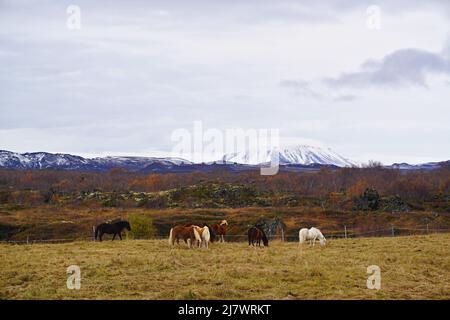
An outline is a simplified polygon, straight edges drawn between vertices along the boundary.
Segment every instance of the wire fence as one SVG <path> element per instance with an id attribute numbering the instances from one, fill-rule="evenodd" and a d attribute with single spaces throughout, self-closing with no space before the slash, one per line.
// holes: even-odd
<path id="1" fill-rule="evenodd" d="M 450 233 L 450 228 L 431 228 L 427 225 L 407 228 L 391 226 L 390 228 L 386 228 L 367 231 L 355 231 L 344 227 L 344 231 L 329 230 L 331 231 L 322 230 L 324 236 L 328 239 L 368 238 L 369 237 L 391 237 L 402 236 L 423 235 L 439 233 Z M 79 241 L 95 241 L 94 236 L 90 235 L 91 236 L 79 236 L 68 238 L 52 238 L 40 239 L 29 237 L 19 240 L 2 240 L 0 243 L 17 244 L 41 244 L 64 243 Z M 295 242 L 299 239 L 298 234 L 284 234 L 284 231 L 276 235 L 268 235 L 269 240 L 279 240 L 285 242 Z M 225 237 L 225 241 L 230 242 L 243 242 L 247 241 L 247 234 L 227 234 Z M 150 238 L 153 240 L 160 240 L 167 239 L 167 236 L 161 235 Z M 112 238 L 106 238 L 105 236 L 104 241 L 110 240 Z"/>

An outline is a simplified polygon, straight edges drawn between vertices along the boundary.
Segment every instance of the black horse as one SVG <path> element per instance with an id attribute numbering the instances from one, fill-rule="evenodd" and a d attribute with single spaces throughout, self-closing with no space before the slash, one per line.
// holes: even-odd
<path id="1" fill-rule="evenodd" d="M 95 238 L 97 241 L 97 236 L 101 242 L 103 234 L 113 234 L 113 236 L 112 240 L 114 240 L 117 234 L 122 241 L 122 237 L 121 233 L 123 229 L 127 229 L 129 232 L 131 229 L 130 225 L 128 221 L 122 220 L 124 221 L 120 221 L 109 223 L 103 223 L 95 227 Z"/>
<path id="2" fill-rule="evenodd" d="M 257 227 L 251 227 L 248 231 L 248 240 L 249 246 L 252 245 L 254 246 L 255 244 L 255 240 L 259 247 L 262 239 L 264 246 L 268 246 L 269 245 L 267 236 L 263 230 Z"/>

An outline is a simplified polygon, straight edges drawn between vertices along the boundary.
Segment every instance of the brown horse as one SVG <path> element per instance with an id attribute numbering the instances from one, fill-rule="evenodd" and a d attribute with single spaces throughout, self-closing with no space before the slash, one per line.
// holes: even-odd
<path id="1" fill-rule="evenodd" d="M 213 228 L 209 225 L 205 223 L 201 224 L 200 225 L 203 225 L 203 228 L 206 227 L 207 227 L 210 235 L 210 240 L 208 240 L 212 243 L 216 241 L 216 233 Z M 184 225 L 185 227 L 196 226 L 198 227 L 199 225 L 198 225 L 190 223 L 191 224 L 186 224 Z M 202 237 L 202 232 L 200 232 L 200 236 Z"/>
<path id="2" fill-rule="evenodd" d="M 250 245 L 254 246 L 256 241 L 256 243 L 259 247 L 262 239 L 264 246 L 268 246 L 269 245 L 268 240 L 263 230 L 259 228 L 255 227 L 253 227 L 248 230 L 248 242 L 250 247 Z"/>
<path id="3" fill-rule="evenodd" d="M 227 231 L 228 223 L 226 220 L 222 220 L 220 224 L 215 224 L 211 226 L 215 233 L 219 238 L 219 242 L 225 242 L 224 237 L 226 235 Z"/>
<path id="4" fill-rule="evenodd" d="M 175 226 L 170 230 L 169 239 L 169 244 L 173 246 L 175 243 L 175 239 L 179 244 L 179 239 L 183 239 L 187 244 L 189 248 L 193 247 L 195 241 L 197 241 L 201 242 L 201 238 L 199 234 L 196 230 L 194 226 Z"/>
<path id="5" fill-rule="evenodd" d="M 209 247 L 209 243 L 211 239 L 210 231 L 208 226 L 201 227 L 193 225 L 194 229 L 198 234 L 200 237 L 201 241 L 197 241 L 198 243 L 198 247 L 203 247 L 207 248 Z"/>

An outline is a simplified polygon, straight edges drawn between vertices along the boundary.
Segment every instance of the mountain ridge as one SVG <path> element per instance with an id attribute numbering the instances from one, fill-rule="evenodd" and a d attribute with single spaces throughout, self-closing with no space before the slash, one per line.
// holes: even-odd
<path id="1" fill-rule="evenodd" d="M 185 159 L 174 157 L 149 157 L 127 156 L 114 156 L 87 158 L 75 155 L 62 153 L 36 152 L 18 153 L 0 149 L 0 169 L 42 170 L 47 169 L 77 171 L 108 171 L 115 168 L 121 168 L 129 171 L 147 173 L 182 173 L 198 171 L 207 172 L 218 170 L 225 170 L 236 172 L 251 170 L 258 170 L 261 166 L 269 162 L 252 163 L 248 154 L 239 154 L 225 155 L 219 160 L 207 163 L 194 163 Z M 291 149 L 280 149 L 280 164 L 281 171 L 315 171 L 325 167 L 332 169 L 355 166 L 355 163 L 335 153 L 330 149 L 307 146 L 298 146 L 294 153 Z M 396 163 L 382 167 L 406 171 L 411 170 L 430 170 L 450 166 L 450 161 L 443 161 L 412 165 L 407 163 Z M 271 159 L 272 154 L 267 152 L 265 160 Z M 311 150 L 320 151 L 313 154 Z M 246 159 L 248 163 L 241 163 Z"/>
<path id="2" fill-rule="evenodd" d="M 226 162 L 235 162 L 245 164 L 257 165 L 270 162 L 277 154 L 280 165 L 289 165 L 293 164 L 308 165 L 316 164 L 327 165 L 332 165 L 340 167 L 348 167 L 355 166 L 356 163 L 348 159 L 343 157 L 335 152 L 330 148 L 325 148 L 307 145 L 296 145 L 298 146 L 285 147 L 277 149 L 271 149 L 262 151 L 249 151 L 226 154 L 222 157 L 221 161 Z"/>

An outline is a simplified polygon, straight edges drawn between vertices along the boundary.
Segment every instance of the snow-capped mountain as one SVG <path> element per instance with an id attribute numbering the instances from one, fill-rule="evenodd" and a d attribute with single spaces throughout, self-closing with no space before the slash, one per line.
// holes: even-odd
<path id="1" fill-rule="evenodd" d="M 290 165 L 294 164 L 305 165 L 319 164 L 324 165 L 332 165 L 340 167 L 347 167 L 354 166 L 355 163 L 345 158 L 328 148 L 323 148 L 315 146 L 303 145 L 298 145 L 300 146 L 280 148 L 279 150 L 272 149 L 261 152 L 255 151 L 256 152 L 248 151 L 224 155 L 221 161 L 225 163 L 231 163 L 250 164 L 254 165 L 271 161 L 278 151 L 279 158 L 279 163 L 282 165 Z"/>
<path id="2" fill-rule="evenodd" d="M 190 161 L 178 158 L 138 157 L 123 157 L 85 158 L 68 154 L 56 154 L 44 152 L 26 153 L 18 153 L 2 150 L 0 150 L 0 168 L 17 169 L 51 169 L 74 170 L 101 171 L 109 170 L 113 168 L 122 168 L 133 171 L 139 171 L 153 164 L 157 164 L 163 166 L 171 166 L 185 164 L 191 164 Z"/>
<path id="3" fill-rule="evenodd" d="M 331 167 L 348 167 L 357 164 L 328 149 L 305 145 L 288 148 L 282 148 L 278 151 L 271 150 L 266 151 L 261 154 L 249 152 L 237 153 L 223 156 L 221 160 L 208 163 L 194 163 L 184 159 L 172 157 L 108 157 L 86 158 L 69 154 L 56 154 L 44 152 L 24 153 L 18 153 L 0 150 L 0 169 L 31 169 L 36 170 L 43 169 L 91 171 L 108 171 L 114 168 L 120 168 L 136 172 L 149 173 L 153 172 L 164 173 L 209 172 L 217 170 L 226 170 L 236 172 L 251 170 L 259 170 L 260 165 L 265 164 L 270 161 L 273 157 L 278 152 L 281 171 L 316 171 L 324 166 Z M 450 161 L 443 161 L 412 165 L 405 163 L 399 163 L 384 167 L 399 170 L 431 170 L 450 166 Z"/>
<path id="4" fill-rule="evenodd" d="M 413 165 L 406 163 L 395 163 L 389 166 L 385 166 L 388 168 L 396 169 L 405 171 L 408 170 L 432 170 L 441 168 L 446 167 L 450 167 L 450 161 L 444 161 L 442 162 L 432 162 L 420 164 Z"/>

